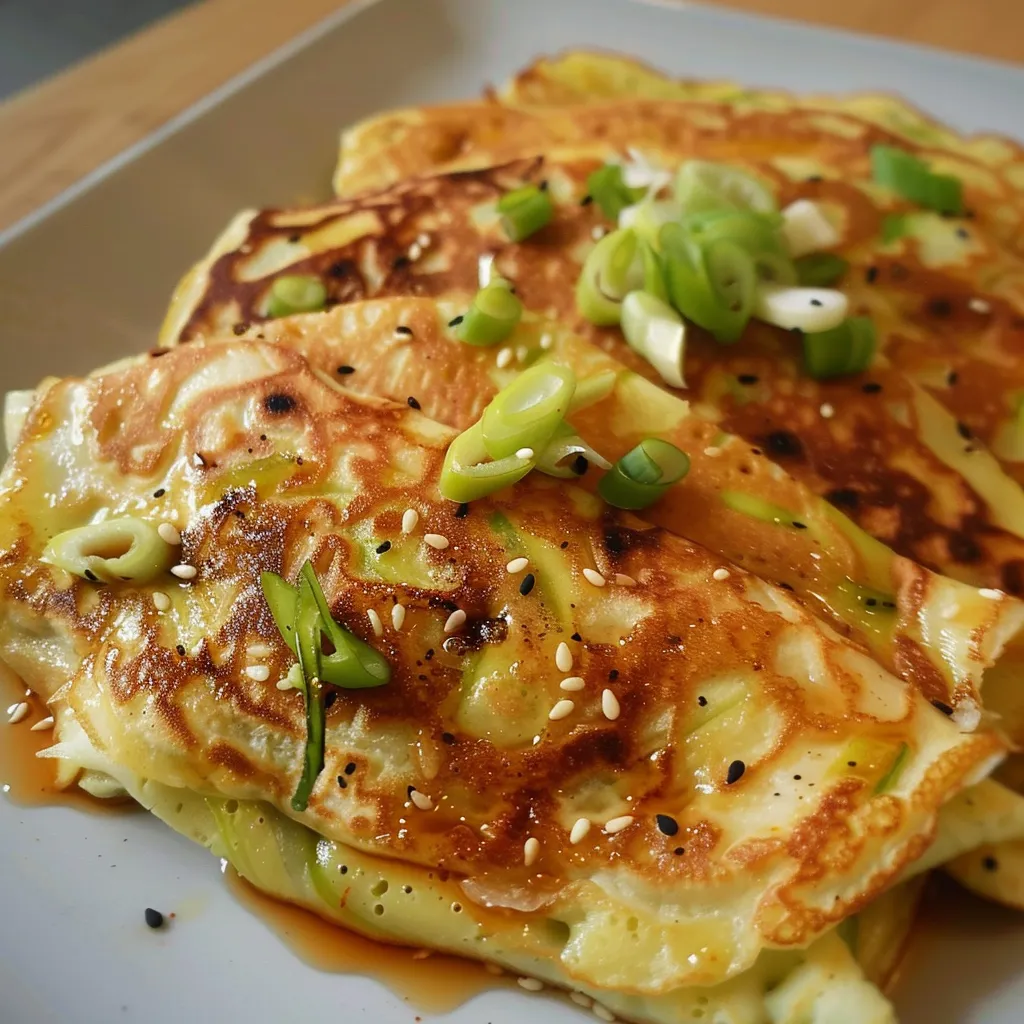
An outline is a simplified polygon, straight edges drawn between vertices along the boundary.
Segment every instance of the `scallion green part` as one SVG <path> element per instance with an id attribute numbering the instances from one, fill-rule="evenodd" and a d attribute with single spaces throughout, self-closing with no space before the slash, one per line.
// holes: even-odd
<path id="1" fill-rule="evenodd" d="M 629 229 L 620 229 L 610 233 L 598 241 L 587 257 L 576 286 L 576 301 L 579 312 L 590 322 L 602 326 L 611 326 L 620 323 L 622 301 L 629 292 L 643 286 L 645 270 L 636 233 Z"/>
<path id="2" fill-rule="evenodd" d="M 910 746 L 904 741 L 900 746 L 891 766 L 876 785 L 874 791 L 876 795 L 884 793 L 895 787 L 904 771 L 910 754 Z"/>
<path id="3" fill-rule="evenodd" d="M 876 330 L 869 317 L 850 317 L 831 330 L 803 335 L 804 372 L 816 379 L 824 379 L 860 373 L 870 366 L 876 348 Z"/>
<path id="4" fill-rule="evenodd" d="M 808 254 L 797 259 L 795 265 L 799 285 L 807 287 L 830 287 L 836 284 L 845 274 L 849 268 L 848 261 L 837 255 L 825 252 Z"/>
<path id="5" fill-rule="evenodd" d="M 554 218 L 554 206 L 548 192 L 535 185 L 527 185 L 506 194 L 498 201 L 497 208 L 505 234 L 512 242 L 519 242 L 531 236 L 544 227 Z"/>
<path id="6" fill-rule="evenodd" d="M 286 275 L 275 279 L 271 286 L 267 308 L 267 313 L 270 318 L 278 318 L 300 313 L 320 311 L 326 306 L 327 293 L 324 284 L 316 277 L 309 275 Z"/>
<path id="7" fill-rule="evenodd" d="M 576 387 L 576 379 L 572 369 L 560 364 L 546 361 L 535 364 L 521 373 L 488 404 L 481 417 L 481 437 L 488 455 L 493 459 L 503 459 L 525 448 L 539 453 L 551 440 L 567 412 Z"/>
<path id="8" fill-rule="evenodd" d="M 64 531 L 52 538 L 43 553 L 41 560 L 92 582 L 114 584 L 129 582 L 139 584 L 150 582 L 168 570 L 172 564 L 174 552 L 171 546 L 161 538 L 156 527 L 146 521 L 133 517 L 121 517 Z"/>
<path id="9" fill-rule="evenodd" d="M 872 146 L 870 157 L 873 180 L 878 184 L 890 189 L 902 198 L 928 209 L 951 215 L 961 215 L 964 211 L 962 182 L 955 176 L 933 173 L 924 161 L 904 150 L 883 144 Z"/>
<path id="10" fill-rule="evenodd" d="M 616 164 L 605 164 L 589 175 L 587 181 L 588 193 L 598 205 L 607 218 L 616 222 L 623 209 L 636 203 L 644 194 L 644 189 L 629 188 L 624 182 L 622 167 Z"/>
<path id="11" fill-rule="evenodd" d="M 455 329 L 456 336 L 466 344 L 483 347 L 500 344 L 510 336 L 520 321 L 523 310 L 522 304 L 506 281 L 499 279 L 478 291 L 470 308 Z"/>
<path id="12" fill-rule="evenodd" d="M 620 509 L 636 510 L 647 508 L 664 495 L 667 490 L 688 474 L 690 463 L 689 456 L 675 446 L 659 438 L 648 438 L 621 457 L 601 480 L 598 486 L 599 495 L 609 504 Z"/>
<path id="13" fill-rule="evenodd" d="M 471 502 L 512 485 L 529 473 L 535 463 L 533 458 L 522 457 L 514 454 L 498 459 L 492 459 L 484 445 L 479 421 L 453 440 L 447 450 L 439 482 L 439 490 L 446 499 L 460 503 Z"/>
<path id="14" fill-rule="evenodd" d="M 758 179 L 730 165 L 697 160 L 685 161 L 678 171 L 675 183 L 675 196 L 684 213 L 723 209 L 751 210 L 760 213 L 773 213 L 777 209 L 774 197 L 770 190 Z"/>
<path id="15" fill-rule="evenodd" d="M 305 811 L 314 785 L 324 766 L 326 735 L 325 691 L 321 673 L 320 613 L 312 594 L 308 580 L 301 578 L 299 584 L 293 629 L 296 641 L 306 715 L 306 738 L 301 778 L 291 801 L 292 808 L 298 812 Z"/>
<path id="16" fill-rule="evenodd" d="M 628 294 L 623 304 L 622 323 L 623 334 L 630 347 L 648 361 L 657 371 L 664 381 L 674 387 L 685 388 L 684 363 L 686 334 L 683 320 L 677 311 L 665 301 L 645 291 L 637 291 Z"/>

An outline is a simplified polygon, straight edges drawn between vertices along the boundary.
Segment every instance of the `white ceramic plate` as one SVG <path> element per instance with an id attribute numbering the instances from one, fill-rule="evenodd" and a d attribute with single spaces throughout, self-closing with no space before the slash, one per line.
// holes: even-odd
<path id="1" fill-rule="evenodd" d="M 0 378 L 5 388 L 32 385 L 43 374 L 76 372 L 150 345 L 172 285 L 231 215 L 241 206 L 283 204 L 326 196 L 338 127 L 364 115 L 397 105 L 470 97 L 540 54 L 583 44 L 630 51 L 675 73 L 808 90 L 885 90 L 897 92 L 961 130 L 997 130 L 1024 139 L 1024 70 L 942 53 L 680 4 L 654 5 L 618 0 L 383 0 L 351 6 L 261 64 L 0 238 Z M 213 858 L 145 816 L 93 816 L 65 808 L 24 809 L 0 799 L 0 1020 L 7 1024 L 147 1022 L 153 1024 L 343 1020 L 348 1024 L 412 1024 L 418 1010 L 367 978 L 320 973 L 306 966 L 226 892 Z M 948 918 L 923 937 L 896 996 L 904 1024 L 1019 1024 L 1024 1015 L 1024 924 L 1006 912 L 959 900 Z M 449 1024 L 513 1024 L 529 1014 L 553 1024 L 595 1019 L 568 1004 L 507 989 L 482 995 L 443 1019 Z M 142 922 L 147 905 L 181 914 L 170 930 L 153 934 Z"/>

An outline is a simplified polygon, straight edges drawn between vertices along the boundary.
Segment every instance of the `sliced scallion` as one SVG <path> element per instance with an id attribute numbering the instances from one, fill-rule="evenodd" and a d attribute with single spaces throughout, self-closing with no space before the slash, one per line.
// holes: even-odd
<path id="1" fill-rule="evenodd" d="M 643 286 L 644 266 L 639 254 L 639 241 L 633 230 L 621 229 L 612 232 L 601 239 L 588 254 L 576 286 L 576 301 L 579 312 L 592 323 L 604 327 L 620 323 L 622 301 L 629 292 Z"/>
<path id="2" fill-rule="evenodd" d="M 538 453 L 548 444 L 566 414 L 575 391 L 576 381 L 572 370 L 560 364 L 545 361 L 534 365 L 521 373 L 488 404 L 481 417 L 481 438 L 488 455 L 493 459 L 503 459 L 526 447 Z"/>
<path id="3" fill-rule="evenodd" d="M 554 207 L 548 192 L 534 185 L 528 185 L 506 194 L 498 201 L 497 208 L 505 234 L 513 242 L 522 241 L 546 226 L 554 217 Z"/>
<path id="4" fill-rule="evenodd" d="M 890 767 L 876 785 L 874 791 L 876 795 L 884 793 L 895 787 L 903 773 L 910 754 L 910 747 L 908 743 L 902 742 Z"/>
<path id="5" fill-rule="evenodd" d="M 622 330 L 627 343 L 653 366 L 665 382 L 674 387 L 685 388 L 684 369 L 685 339 L 685 327 L 682 317 L 667 303 L 647 292 L 635 291 L 626 296 L 622 309 Z"/>
<path id="6" fill-rule="evenodd" d="M 271 287 L 267 307 L 267 315 L 271 318 L 278 318 L 301 313 L 318 311 L 323 309 L 326 303 L 327 295 L 326 289 L 322 281 L 312 275 L 286 275 L 275 279 Z"/>
<path id="7" fill-rule="evenodd" d="M 604 470 L 611 469 L 611 464 L 578 435 L 574 428 L 564 422 L 556 429 L 554 436 L 537 456 L 536 467 L 539 471 L 553 477 L 567 479 L 580 477 L 592 465 Z"/>
<path id="8" fill-rule="evenodd" d="M 647 293 L 665 302 L 669 301 L 665 278 L 664 266 L 660 257 L 653 247 L 642 239 L 639 244 L 643 273 L 642 290 Z"/>
<path id="9" fill-rule="evenodd" d="M 782 212 L 781 234 L 785 242 L 789 255 L 795 258 L 837 246 L 841 240 L 839 233 L 827 217 L 819 204 L 811 200 L 799 199 L 787 206 Z"/>
<path id="10" fill-rule="evenodd" d="M 645 198 L 641 202 L 625 208 L 620 212 L 617 225 L 621 228 L 632 228 L 638 236 L 652 246 L 656 246 L 659 232 L 665 224 L 680 220 L 680 210 L 673 200 L 658 200 L 651 198 Z"/>
<path id="11" fill-rule="evenodd" d="M 846 316 L 849 304 L 846 295 L 834 289 L 791 287 L 763 283 L 757 286 L 753 309 L 753 317 L 787 330 L 798 330 L 810 332 L 820 332 L 829 330 L 840 325 Z"/>
<path id="12" fill-rule="evenodd" d="M 67 530 L 53 537 L 42 554 L 41 560 L 92 582 L 111 583 L 130 582 L 140 584 L 152 581 L 170 568 L 173 560 L 173 549 L 160 535 L 156 527 L 146 521 L 132 517 L 121 517 Z"/>
<path id="13" fill-rule="evenodd" d="M 534 460 L 514 454 L 492 461 L 484 445 L 481 430 L 481 425 L 478 421 L 453 440 L 446 453 L 439 483 L 439 490 L 446 499 L 460 503 L 473 501 L 512 485 L 525 476 L 534 467 Z"/>
<path id="14" fill-rule="evenodd" d="M 776 211 L 776 203 L 770 190 L 756 178 L 730 165 L 690 159 L 679 168 L 675 183 L 675 198 L 685 213 L 713 209 L 730 208 L 751 210 L 762 213 L 770 213 Z"/>
<path id="15" fill-rule="evenodd" d="M 647 508 L 661 497 L 673 485 L 683 478 L 689 470 L 690 461 L 686 453 L 660 438 L 648 438 L 620 458 L 599 483 L 598 490 L 604 500 L 615 507 L 632 510 Z"/>
<path id="16" fill-rule="evenodd" d="M 456 336 L 466 344 L 482 347 L 497 345 L 507 339 L 519 323 L 523 310 L 522 303 L 512 291 L 507 281 L 499 278 L 477 292 L 470 308 L 455 329 Z"/>
<path id="17" fill-rule="evenodd" d="M 831 330 L 803 334 L 804 369 L 807 374 L 815 379 L 826 379 L 839 376 L 861 373 L 870 366 L 876 346 L 876 333 L 872 321 L 866 317 L 850 317 Z"/>
<path id="18" fill-rule="evenodd" d="M 321 616 L 307 579 L 300 578 L 293 627 L 302 682 L 301 691 L 304 697 L 307 736 L 301 778 L 291 801 L 292 808 L 299 812 L 305 811 L 314 785 L 324 766 L 326 732 L 325 689 L 321 678 L 320 659 L 321 650 L 320 631 Z"/>
<path id="19" fill-rule="evenodd" d="M 849 262 L 836 254 L 820 252 L 808 254 L 797 259 L 795 263 L 799 285 L 806 287 L 831 287 L 841 279 L 849 268 Z"/>
<path id="20" fill-rule="evenodd" d="M 644 188 L 630 188 L 624 183 L 622 166 L 616 164 L 606 164 L 589 174 L 587 181 L 587 192 L 599 206 L 606 217 L 616 223 L 622 210 L 636 203 L 645 192 Z"/>
<path id="21" fill-rule="evenodd" d="M 870 156 L 874 182 L 890 189 L 903 198 L 931 210 L 950 215 L 961 215 L 964 210 L 962 182 L 955 176 L 933 173 L 926 163 L 905 150 L 882 144 L 873 145 Z"/>

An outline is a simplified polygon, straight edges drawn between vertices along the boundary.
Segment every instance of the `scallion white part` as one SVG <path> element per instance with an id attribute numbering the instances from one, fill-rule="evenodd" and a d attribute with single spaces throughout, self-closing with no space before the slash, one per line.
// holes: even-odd
<path id="1" fill-rule="evenodd" d="M 825 214 L 819 203 L 805 199 L 800 199 L 790 204 L 781 211 L 783 222 L 780 229 L 790 256 L 795 258 L 832 248 L 841 242 L 840 234 Z"/>
<path id="2" fill-rule="evenodd" d="M 757 286 L 752 316 L 767 323 L 789 330 L 795 329 L 811 333 L 826 331 L 838 326 L 847 316 L 849 303 L 845 293 L 832 289 L 791 287 L 762 283 Z"/>
<path id="3" fill-rule="evenodd" d="M 666 383 L 676 388 L 685 388 L 684 363 L 686 334 L 684 321 L 674 308 L 649 293 L 634 291 L 627 295 L 622 306 L 622 329 L 627 343 L 650 363 Z"/>

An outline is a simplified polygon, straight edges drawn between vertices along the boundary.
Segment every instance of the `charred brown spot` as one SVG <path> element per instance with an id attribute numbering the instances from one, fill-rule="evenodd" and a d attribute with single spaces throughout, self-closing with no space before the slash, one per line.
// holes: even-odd
<path id="1" fill-rule="evenodd" d="M 447 638 L 443 645 L 446 652 L 452 655 L 461 656 L 477 651 L 487 644 L 500 644 L 508 638 L 508 624 L 504 617 L 468 620 L 462 631 Z"/>
<path id="2" fill-rule="evenodd" d="M 264 400 L 264 406 L 267 411 L 272 414 L 285 414 L 292 411 L 296 408 L 296 400 L 289 395 L 281 393 L 275 393 L 267 396 Z"/>
<path id="3" fill-rule="evenodd" d="M 789 458 L 801 458 L 804 454 L 803 444 L 793 432 L 779 430 L 771 433 L 765 437 L 763 442 L 764 446 L 772 455 Z"/>
<path id="4" fill-rule="evenodd" d="M 980 545 L 970 536 L 966 533 L 958 531 L 950 533 L 947 541 L 950 557 L 959 563 L 970 564 L 977 562 L 983 557 L 984 552 Z"/>
<path id="5" fill-rule="evenodd" d="M 838 488 L 827 492 L 825 496 L 828 501 L 838 507 L 843 508 L 856 509 L 859 504 L 859 495 L 857 491 L 851 488 Z"/>
<path id="6" fill-rule="evenodd" d="M 1016 560 L 1008 563 L 1003 567 L 1001 576 L 1004 590 L 1018 597 L 1024 596 L 1024 561 Z"/>

